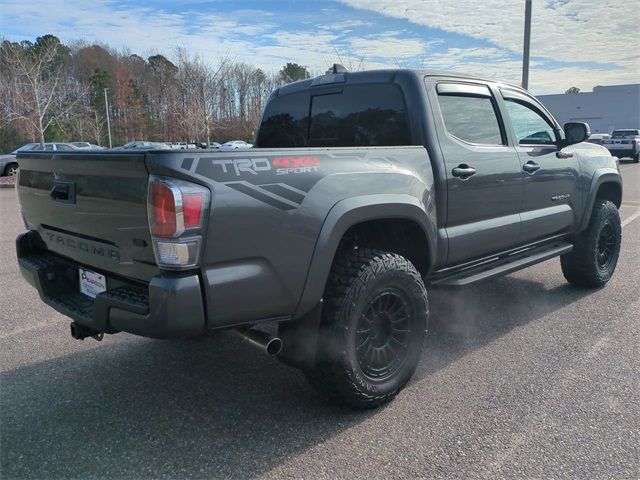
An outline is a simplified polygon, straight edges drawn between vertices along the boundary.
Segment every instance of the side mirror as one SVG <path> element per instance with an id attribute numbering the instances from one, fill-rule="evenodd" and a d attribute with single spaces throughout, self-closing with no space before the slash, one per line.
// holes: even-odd
<path id="1" fill-rule="evenodd" d="M 590 128 L 587 123 L 575 122 L 564 123 L 565 141 L 565 146 L 576 144 L 584 141 L 589 138 L 590 134 Z"/>

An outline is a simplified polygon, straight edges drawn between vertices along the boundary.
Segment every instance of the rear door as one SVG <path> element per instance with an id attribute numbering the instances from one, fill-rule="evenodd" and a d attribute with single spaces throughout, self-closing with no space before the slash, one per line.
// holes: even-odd
<path id="1" fill-rule="evenodd" d="M 429 88 L 434 121 L 445 164 L 448 201 L 446 229 L 449 240 L 448 264 L 454 265 L 509 248 L 517 242 L 520 226 L 519 212 L 522 196 L 522 180 L 520 164 L 514 146 L 509 144 L 494 94 L 486 83 L 445 79 L 428 79 L 433 88 Z"/>
<path id="2" fill-rule="evenodd" d="M 506 89 L 500 89 L 508 127 L 522 166 L 523 196 L 521 217 L 522 225 L 519 239 L 521 244 L 568 232 L 577 222 L 581 201 L 577 187 L 580 173 L 579 164 L 572 147 L 558 148 L 560 128 L 543 106 L 534 99 L 520 91 Z"/>

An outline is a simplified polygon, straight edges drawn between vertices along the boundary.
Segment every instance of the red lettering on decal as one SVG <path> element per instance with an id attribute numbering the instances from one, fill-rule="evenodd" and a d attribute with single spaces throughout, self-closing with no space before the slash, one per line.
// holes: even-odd
<path id="1" fill-rule="evenodd" d="M 319 157 L 313 156 L 284 156 L 282 157 L 276 157 L 272 159 L 272 166 L 275 167 L 299 168 L 302 167 L 320 167 L 320 161 Z"/>

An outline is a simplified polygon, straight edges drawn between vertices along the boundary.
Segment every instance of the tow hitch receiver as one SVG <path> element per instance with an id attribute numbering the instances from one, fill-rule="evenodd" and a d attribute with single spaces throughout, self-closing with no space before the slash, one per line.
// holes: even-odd
<path id="1" fill-rule="evenodd" d="M 102 341 L 105 334 L 81 325 L 73 321 L 70 325 L 71 336 L 75 339 L 79 340 L 83 340 L 88 337 L 92 337 L 97 341 Z"/>

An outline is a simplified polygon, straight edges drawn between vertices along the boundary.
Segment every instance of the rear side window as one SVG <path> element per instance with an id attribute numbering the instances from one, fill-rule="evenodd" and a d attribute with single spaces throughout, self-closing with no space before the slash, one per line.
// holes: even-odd
<path id="1" fill-rule="evenodd" d="M 312 96 L 309 146 L 332 146 L 339 147 L 362 146 L 393 146 L 410 144 L 406 110 L 402 93 L 397 86 L 389 84 L 367 85 L 355 87 L 345 87 L 342 93 Z"/>
<path id="2" fill-rule="evenodd" d="M 447 131 L 452 135 L 462 141 L 473 144 L 502 145 L 504 142 L 494 103 L 490 96 L 479 96 L 462 93 L 439 93 L 438 98 L 442 115 Z"/>
<path id="3" fill-rule="evenodd" d="M 309 93 L 305 92 L 276 97 L 269 102 L 264 113 L 257 138 L 257 145 L 262 148 L 282 148 L 307 146 L 309 102 Z"/>
<path id="4" fill-rule="evenodd" d="M 311 147 L 392 146 L 410 144 L 410 133 L 407 121 L 407 112 L 402 92 L 395 84 L 375 84 L 371 85 L 344 86 L 340 92 L 314 95 L 314 90 L 273 98 L 266 108 L 257 138 L 257 146 L 261 148 Z"/>

